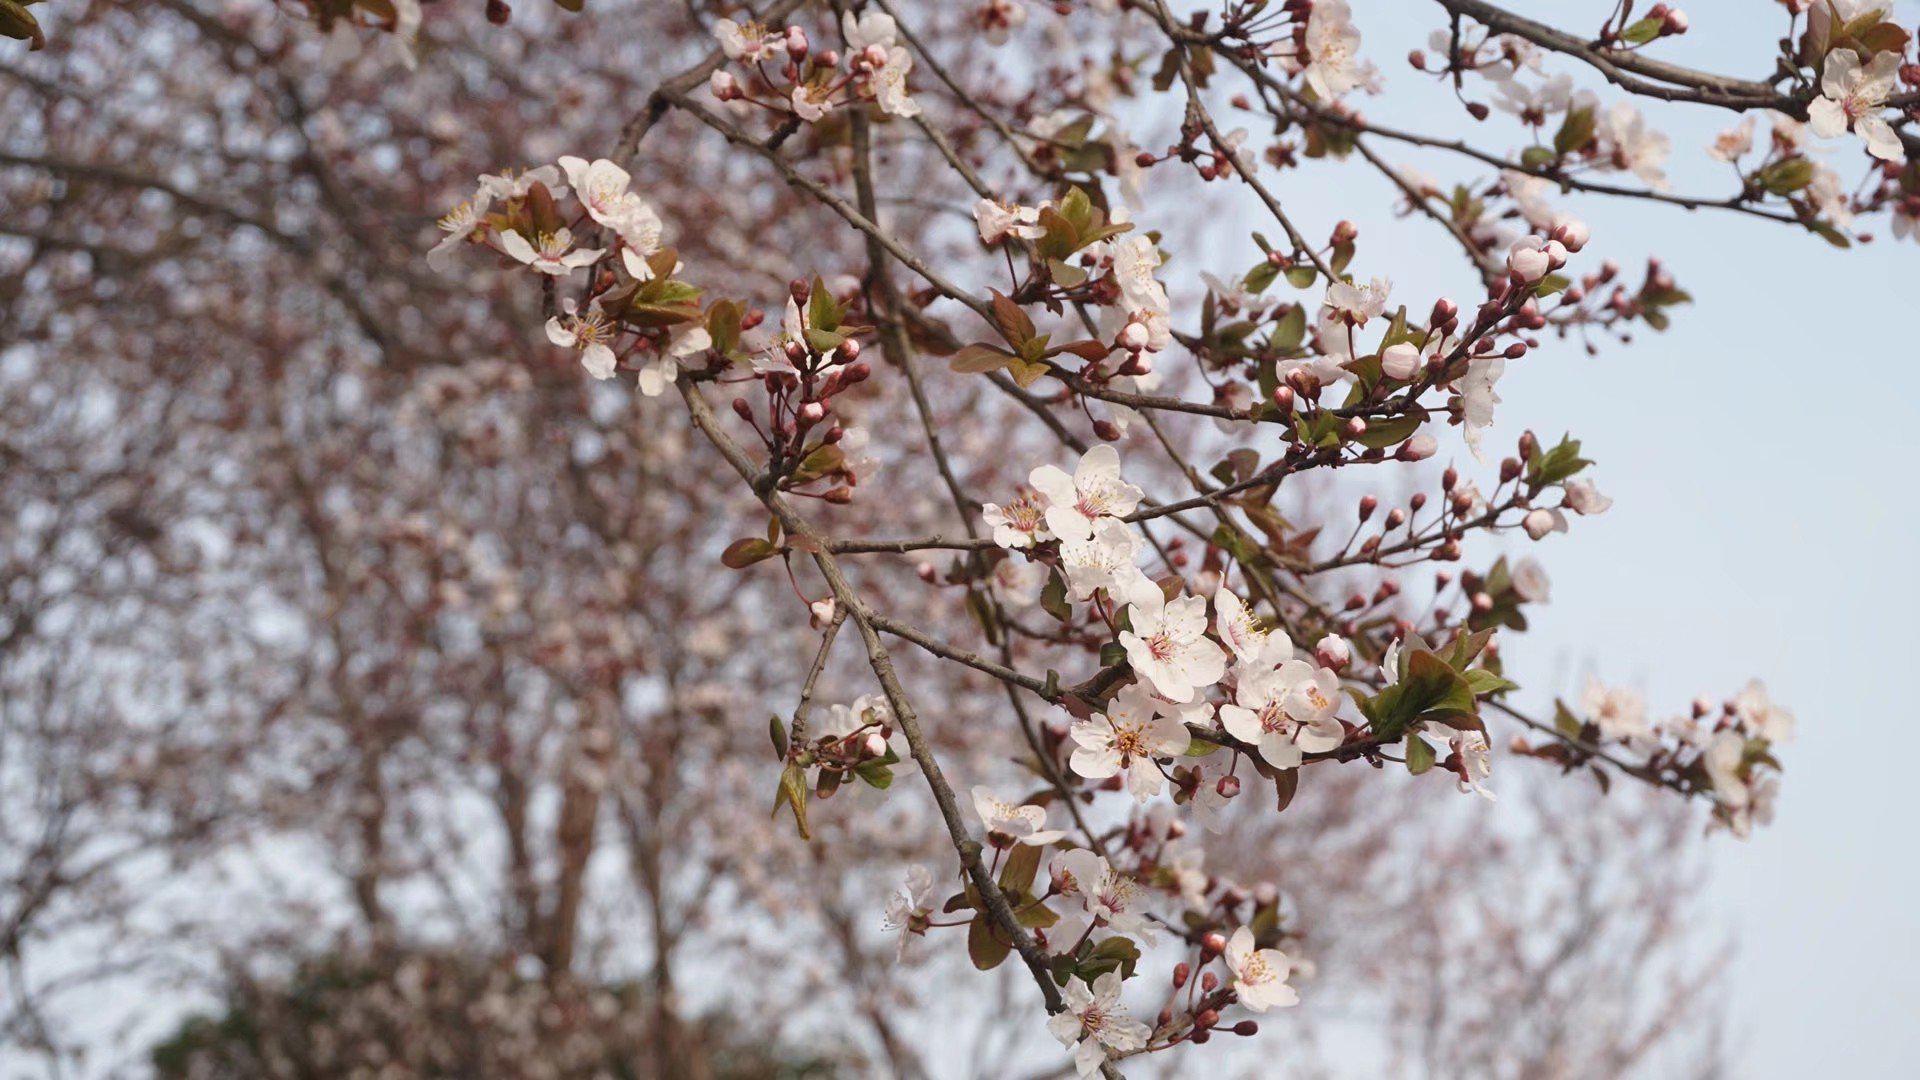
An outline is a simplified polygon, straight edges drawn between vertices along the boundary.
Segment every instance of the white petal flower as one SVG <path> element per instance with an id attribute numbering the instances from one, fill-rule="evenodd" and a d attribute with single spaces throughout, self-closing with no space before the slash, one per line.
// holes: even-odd
<path id="1" fill-rule="evenodd" d="M 996 245 L 1010 237 L 1022 239 L 1036 239 L 1044 235 L 1045 229 L 1037 224 L 1039 208 L 1001 202 L 983 197 L 975 204 L 974 215 L 980 236 L 987 245 Z"/>
<path id="2" fill-rule="evenodd" d="M 1191 702 L 1198 691 L 1216 683 L 1225 672 L 1226 652 L 1207 636 L 1206 598 L 1188 595 L 1169 602 L 1157 584 L 1138 582 L 1128 597 L 1130 628 L 1117 635 L 1135 672 L 1150 682 L 1161 696 L 1174 703 Z"/>
<path id="3" fill-rule="evenodd" d="M 1465 374 L 1460 377 L 1455 386 L 1466 442 L 1477 459 L 1484 460 L 1481 444 L 1485 430 L 1492 425 L 1495 407 L 1503 400 L 1493 388 L 1504 373 L 1506 362 L 1503 356 L 1470 358 Z"/>
<path id="4" fill-rule="evenodd" d="M 973 804 L 989 834 L 998 834 L 1006 838 L 1006 842 L 1038 846 L 1050 844 L 1065 836 L 1065 830 L 1045 829 L 1046 809 L 1034 804 L 1017 805 L 1000 799 L 984 786 L 975 786 L 972 790 Z"/>
<path id="5" fill-rule="evenodd" d="M 575 315 L 573 301 L 565 303 L 565 314 L 547 319 L 545 326 L 546 334 L 550 342 L 561 347 L 580 350 L 583 366 L 593 378 L 603 380 L 611 378 L 617 370 L 617 359 L 609 343 L 616 331 L 596 304 L 590 306 L 584 315 Z"/>
<path id="6" fill-rule="evenodd" d="M 1029 484 L 1047 498 L 1046 521 L 1052 532 L 1063 540 L 1083 541 L 1091 537 L 1096 522 L 1105 517 L 1121 517 L 1133 512 L 1143 496 L 1140 489 L 1120 479 L 1118 453 L 1109 443 L 1099 443 L 1087 450 L 1071 476 L 1057 466 L 1043 465 L 1033 470 L 1029 477 Z"/>
<path id="7" fill-rule="evenodd" d="M 1223 727 L 1238 740 L 1257 745 L 1261 758 L 1274 768 L 1294 768 L 1303 762 L 1305 753 L 1319 753 L 1334 749 L 1344 741 L 1345 730 L 1336 717 L 1340 692 L 1337 674 L 1304 660 L 1290 659 L 1278 665 L 1242 668 L 1232 703 L 1220 706 L 1219 714 Z"/>
<path id="8" fill-rule="evenodd" d="M 1603 513 L 1612 506 L 1614 500 L 1599 492 L 1593 481 L 1585 479 L 1573 479 L 1564 484 L 1564 502 L 1566 507 L 1584 516 L 1591 516 Z"/>
<path id="9" fill-rule="evenodd" d="M 1286 1007 L 1298 1004 L 1298 993 L 1286 983 L 1291 971 L 1291 963 L 1284 952 L 1272 949 L 1255 949 L 1255 936 L 1249 927 L 1241 926 L 1229 939 L 1224 956 L 1228 967 L 1234 976 L 1233 987 L 1241 1004 L 1256 1012 L 1263 1012 L 1274 1006 Z"/>
<path id="10" fill-rule="evenodd" d="M 459 203 L 437 221 L 437 225 L 445 234 L 426 256 L 430 268 L 443 274 L 450 264 L 449 260 L 453 251 L 477 231 L 485 227 L 485 219 L 493 196 L 482 187 L 472 199 Z"/>
<path id="11" fill-rule="evenodd" d="M 1734 700 L 1734 714 L 1744 731 L 1751 737 L 1763 738 L 1772 743 L 1788 742 L 1793 736 L 1796 722 L 1792 712 L 1781 707 L 1772 701 L 1763 682 L 1751 679 Z"/>
<path id="12" fill-rule="evenodd" d="M 1068 762 L 1076 774 L 1089 779 L 1102 779 L 1126 771 L 1128 790 L 1141 802 L 1160 792 L 1165 782 L 1157 758 L 1176 758 L 1186 753 L 1191 737 L 1184 725 L 1166 713 L 1145 684 L 1136 682 L 1122 689 L 1109 704 L 1106 713 L 1075 722 L 1069 733 L 1077 745 Z"/>
<path id="13" fill-rule="evenodd" d="M 1544 568 L 1537 559 L 1527 555 L 1513 565 L 1510 574 L 1514 590 L 1524 601 L 1545 604 L 1550 601 L 1551 582 Z"/>
<path id="14" fill-rule="evenodd" d="M 1844 134 L 1849 127 L 1864 140 L 1870 153 L 1884 160 L 1900 162 L 1906 157 L 1899 137 L 1879 112 L 1895 89 L 1902 54 L 1892 51 L 1879 52 L 1864 68 L 1857 52 L 1842 48 L 1827 55 L 1821 83 L 1822 96 L 1808 105 L 1809 126 L 1822 138 L 1834 138 Z"/>
<path id="15" fill-rule="evenodd" d="M 1015 558 L 1006 558 L 997 563 L 990 576 L 989 583 L 994 595 L 1002 604 L 1015 609 L 1028 607 L 1037 602 L 1048 578 L 1048 570 L 1043 564 Z"/>
<path id="16" fill-rule="evenodd" d="M 1305 34 L 1306 64 L 1304 70 L 1306 82 L 1320 98 L 1330 102 L 1362 83 L 1365 72 L 1358 55 L 1362 35 L 1352 21 L 1350 8 L 1345 0 L 1320 0 L 1312 6 Z"/>
<path id="17" fill-rule="evenodd" d="M 927 917 L 930 913 L 931 874 L 923 865 L 909 866 L 904 882 L 889 895 L 883 918 L 883 928 L 900 936 L 896 950 L 896 961 L 903 957 L 910 941 L 914 935 L 924 935 Z"/>
<path id="18" fill-rule="evenodd" d="M 508 229 L 500 234 L 501 247 L 507 255 L 541 273 L 559 277 L 569 276 L 574 270 L 597 261 L 603 253 L 602 249 L 572 249 L 572 233 L 564 227 L 556 232 L 539 234 L 535 242 L 530 242 L 516 231 Z"/>
<path id="19" fill-rule="evenodd" d="M 1097 978 L 1091 989 L 1077 976 L 1070 979 L 1063 994 L 1068 1008 L 1049 1019 L 1048 1029 L 1064 1045 L 1075 1046 L 1074 1061 L 1078 1076 L 1086 1077 L 1096 1072 L 1107 1059 L 1109 1052 L 1128 1053 L 1141 1049 L 1151 1034 L 1149 1026 L 1129 1015 L 1119 1005 L 1121 979 L 1118 971 L 1110 971 Z"/>
<path id="20" fill-rule="evenodd" d="M 1009 504 L 985 504 L 982 508 L 982 518 L 993 530 L 993 540 L 1001 547 L 1009 549 L 1028 548 L 1054 538 L 1046 524 L 1044 498 L 1032 489 L 1022 489 Z"/>
<path id="21" fill-rule="evenodd" d="M 1103 588 L 1112 597 L 1125 597 L 1146 576 L 1135 563 L 1142 544 L 1138 533 L 1119 519 L 1108 517 L 1100 520 L 1094 527 L 1091 536 L 1083 540 L 1063 539 L 1061 545 L 1062 562 L 1072 600 L 1084 601 Z"/>
<path id="22" fill-rule="evenodd" d="M 1639 692 L 1627 687 L 1608 687 L 1595 680 L 1590 679 L 1582 698 L 1582 708 L 1588 720 L 1597 725 L 1603 738 L 1624 741 L 1647 738 L 1653 734 L 1648 721 L 1644 698 Z"/>

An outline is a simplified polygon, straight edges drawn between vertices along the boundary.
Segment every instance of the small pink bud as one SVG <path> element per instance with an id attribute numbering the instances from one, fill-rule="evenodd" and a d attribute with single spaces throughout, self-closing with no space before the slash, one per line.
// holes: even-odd
<path id="1" fill-rule="evenodd" d="M 1347 667 L 1351 661 L 1351 651 L 1348 642 L 1338 635 L 1328 634 L 1316 643 L 1314 650 L 1316 660 L 1324 667 L 1339 671 Z"/>
<path id="2" fill-rule="evenodd" d="M 1537 541 L 1554 531 L 1565 531 L 1566 527 L 1563 519 L 1546 509 L 1536 509 L 1529 512 L 1523 520 L 1522 524 L 1529 537 Z"/>

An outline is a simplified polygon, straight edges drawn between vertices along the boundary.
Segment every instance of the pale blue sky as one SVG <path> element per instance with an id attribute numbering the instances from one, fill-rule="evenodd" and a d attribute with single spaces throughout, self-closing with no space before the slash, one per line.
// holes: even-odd
<path id="1" fill-rule="evenodd" d="M 1780 753 L 1786 769 L 1777 822 L 1744 844 L 1717 835 L 1710 905 L 1740 936 L 1731 1030 L 1738 1076 L 1788 1077 L 1827 1067 L 1850 1077 L 1910 1075 L 1920 1052 L 1920 974 L 1916 970 L 1920 884 L 1906 794 L 1919 734 L 1908 696 L 1898 692 L 1920 643 L 1914 464 L 1920 457 L 1920 350 L 1912 341 L 1920 245 L 1881 240 L 1844 252 L 1790 228 L 1739 217 L 1583 197 L 1566 202 L 1594 227 L 1588 255 L 1617 257 L 1635 281 L 1644 254 L 1659 252 L 1698 303 L 1677 312 L 1672 329 L 1592 357 L 1557 343 L 1509 367 L 1491 446 L 1506 446 L 1522 427 L 1581 436 L 1615 509 L 1539 546 L 1554 581 L 1553 602 L 1507 653 L 1542 691 L 1573 686 L 1588 671 L 1642 688 L 1658 711 L 1679 711 L 1697 693 L 1730 694 L 1756 674 L 1799 716 L 1799 738 Z M 1386 185 L 1313 164 L 1280 182 L 1281 196 L 1316 236 L 1341 215 L 1392 245 L 1364 250 L 1356 271 L 1391 275 L 1402 300 L 1468 291 L 1456 248 L 1428 222 L 1391 220 L 1382 208 Z M 1511 122 L 1471 125 L 1401 59 L 1443 20 L 1436 5 L 1408 5 L 1420 18 L 1381 18 L 1387 5 L 1355 3 L 1367 51 L 1388 73 L 1389 94 L 1362 105 L 1378 121 L 1469 132 L 1493 149 L 1516 145 Z M 1786 18 L 1774 4 L 1690 4 L 1693 32 L 1660 48 L 1663 57 L 1731 73 L 1761 75 Z M 1671 170 L 1675 191 L 1725 194 L 1730 177 L 1700 151 L 1732 114 L 1677 106 L 1652 112 L 1676 142 Z M 1514 5 L 1569 27 L 1596 25 L 1609 3 Z M 1443 156 L 1390 155 L 1444 178 L 1463 175 Z M 1829 160 L 1851 180 L 1861 175 L 1859 155 L 1837 143 Z M 1920 4 L 1900 4 L 1899 19 L 1914 26 Z M 1380 198 L 1354 199 L 1357 184 Z"/>

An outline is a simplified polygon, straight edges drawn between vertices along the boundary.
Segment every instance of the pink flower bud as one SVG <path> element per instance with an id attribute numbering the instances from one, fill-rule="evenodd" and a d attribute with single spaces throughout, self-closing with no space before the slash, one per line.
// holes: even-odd
<path id="1" fill-rule="evenodd" d="M 1417 433 L 1402 444 L 1396 453 L 1396 457 L 1404 461 L 1419 461 L 1432 457 L 1438 450 L 1437 438 L 1427 433 Z M 1424 501 L 1420 495 L 1415 498 Z"/>
<path id="2" fill-rule="evenodd" d="M 1387 348 L 1382 354 L 1381 362 L 1383 371 L 1388 377 L 1403 381 L 1411 380 L 1421 367 L 1421 357 L 1418 349 L 1410 343 L 1401 342 Z"/>
<path id="3" fill-rule="evenodd" d="M 1523 520 L 1522 524 L 1529 537 L 1535 540 L 1540 540 L 1550 533 L 1557 531 L 1566 532 L 1566 524 L 1563 516 L 1554 511 L 1542 508 L 1530 511 Z"/>
<path id="4" fill-rule="evenodd" d="M 1150 334 L 1146 326 L 1136 321 L 1130 321 L 1121 329 L 1116 344 L 1121 348 L 1131 352 L 1138 352 L 1144 350 L 1150 342 Z"/>
<path id="5" fill-rule="evenodd" d="M 1221 777 L 1215 786 L 1216 792 L 1223 798 L 1230 799 L 1235 797 L 1239 794 L 1241 787 L 1241 782 L 1236 775 L 1229 774 Z"/>
<path id="6" fill-rule="evenodd" d="M 742 95 L 741 88 L 735 76 L 730 71 L 718 70 L 711 75 L 709 82 L 710 89 L 715 98 L 723 102 L 733 100 Z"/>
<path id="7" fill-rule="evenodd" d="M 1324 667 L 1338 671 L 1344 669 L 1351 662 L 1351 653 L 1349 643 L 1338 635 L 1328 634 L 1315 644 L 1315 659 Z"/>

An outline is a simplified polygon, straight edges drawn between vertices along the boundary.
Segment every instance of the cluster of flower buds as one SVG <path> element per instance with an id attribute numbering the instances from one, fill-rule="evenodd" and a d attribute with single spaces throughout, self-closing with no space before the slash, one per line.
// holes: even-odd
<path id="1" fill-rule="evenodd" d="M 769 451 L 783 489 L 839 504 L 850 503 L 859 473 L 848 453 L 861 447 L 848 445 L 855 433 L 834 416 L 834 399 L 871 377 L 871 365 L 861 359 L 865 348 L 854 334 L 865 328 L 843 323 L 845 308 L 823 281 L 792 281 L 781 333 L 748 356 L 753 372 L 766 391 L 768 420 L 763 428 L 746 397 L 736 397 L 731 405 L 735 413 L 754 427 Z M 765 316 L 756 310 L 742 319 L 743 330 L 754 330 Z"/>
<path id="2" fill-rule="evenodd" d="M 721 67 L 709 77 L 709 89 L 718 101 L 746 103 L 808 124 L 820 120 L 832 109 L 861 101 L 874 101 L 883 112 L 904 117 L 918 115 L 919 107 L 907 94 L 905 80 L 913 65 L 912 55 L 897 42 L 897 28 L 892 17 L 873 11 L 860 18 L 847 12 L 840 27 L 848 50 L 816 49 L 806 31 L 795 24 L 776 30 L 753 23 L 741 24 L 729 19 L 717 20 L 712 31 L 727 59 L 741 65 L 747 78 Z"/>

